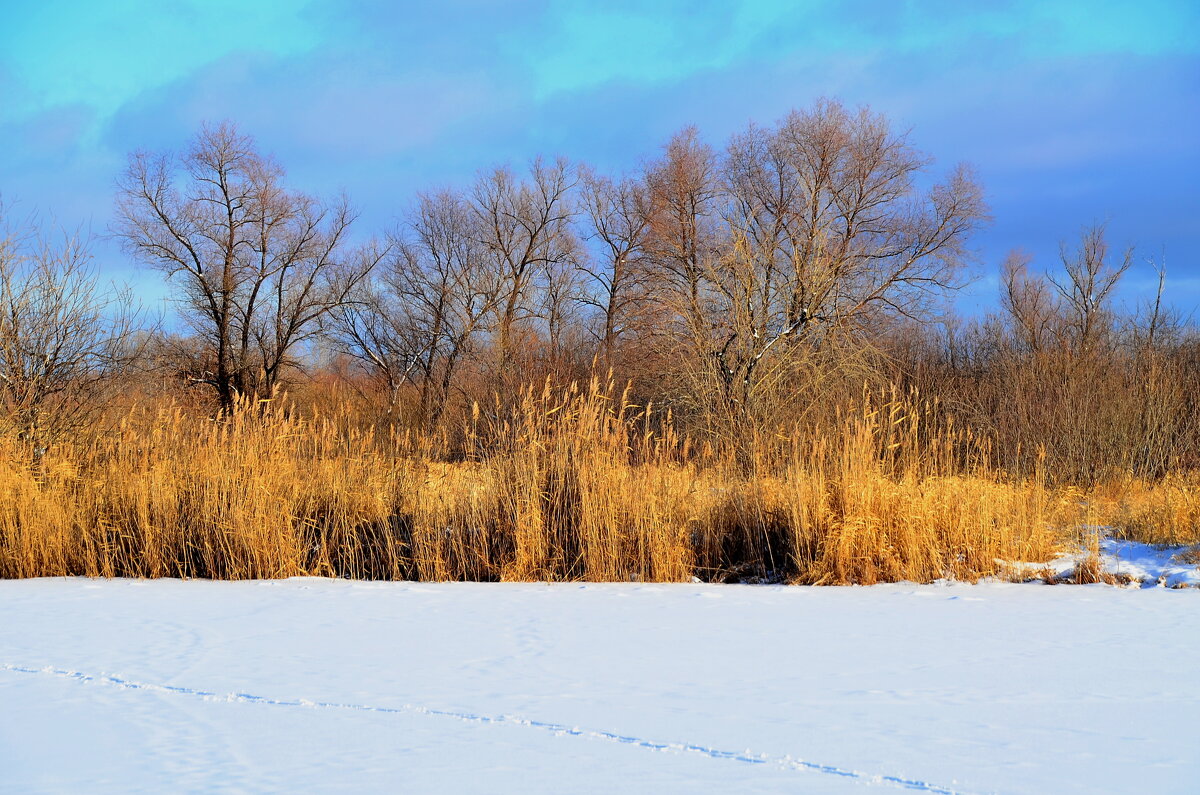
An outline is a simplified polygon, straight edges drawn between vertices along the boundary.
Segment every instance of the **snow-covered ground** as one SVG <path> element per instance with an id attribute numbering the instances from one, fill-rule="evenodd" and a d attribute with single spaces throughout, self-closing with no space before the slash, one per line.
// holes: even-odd
<path id="1" fill-rule="evenodd" d="M 1112 538 L 1102 538 L 1098 544 L 1099 569 L 1116 582 L 1135 587 L 1162 587 L 1175 588 L 1200 587 L 1200 567 L 1188 560 L 1195 560 L 1196 551 L 1186 547 L 1165 547 Z M 1028 574 L 1049 573 L 1055 578 L 1066 581 L 1072 580 L 1077 570 L 1089 557 L 1090 553 L 1083 551 L 1060 555 L 1048 563 L 1011 563 L 1007 565 Z"/>
<path id="2" fill-rule="evenodd" d="M 0 790 L 16 792 L 818 792 L 898 791 L 998 793 L 1200 792 L 1200 590 L 1000 584 L 813 588 L 771 586 L 428 584 L 298 580 L 243 583 L 57 580 L 0 582 Z"/>

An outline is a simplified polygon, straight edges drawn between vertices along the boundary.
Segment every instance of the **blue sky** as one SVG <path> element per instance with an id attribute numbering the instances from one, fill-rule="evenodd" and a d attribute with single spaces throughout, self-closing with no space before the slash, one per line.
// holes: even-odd
<path id="1" fill-rule="evenodd" d="M 180 148 L 203 121 L 233 119 L 287 166 L 294 185 L 315 192 L 346 191 L 363 211 L 361 232 L 386 229 L 418 189 L 466 182 L 477 169 L 503 162 L 519 164 L 536 154 L 560 154 L 613 170 L 634 168 L 679 127 L 695 123 L 715 145 L 752 120 L 767 124 L 823 95 L 884 111 L 944 168 L 962 159 L 975 164 L 988 190 L 996 221 L 980 238 L 980 277 L 961 304 L 966 308 L 993 304 L 996 267 L 1008 248 L 1025 247 L 1041 266 L 1052 266 L 1059 242 L 1093 221 L 1108 220 L 1114 244 L 1137 246 L 1138 260 L 1166 255 L 1172 297 L 1184 310 L 1195 311 L 1200 294 L 1200 4 L 1178 0 L 1107 1 L 1057 0 L 818 2 L 499 2 L 444 0 L 435 3 L 231 0 L 0 0 L 0 195 L 22 208 L 103 231 L 111 217 L 113 183 L 131 149 Z M 98 258 L 114 278 L 133 278 L 147 297 L 162 295 L 156 274 L 133 271 L 113 246 L 101 243 Z M 1141 266 L 1127 281 L 1128 301 L 1149 290 L 1150 272 Z"/>

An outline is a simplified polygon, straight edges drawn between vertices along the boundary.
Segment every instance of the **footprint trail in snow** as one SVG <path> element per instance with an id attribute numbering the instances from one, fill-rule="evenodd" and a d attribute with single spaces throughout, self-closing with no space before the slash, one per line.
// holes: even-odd
<path id="1" fill-rule="evenodd" d="M 239 692 L 224 694 L 185 687 L 142 682 L 107 674 L 94 674 L 51 667 L 36 668 L 11 664 L 1 664 L 0 669 L 14 673 L 48 675 L 83 683 L 104 685 L 128 690 L 170 694 L 212 701 L 259 704 L 278 707 L 329 709 L 378 713 L 414 714 L 448 718 L 471 723 L 520 726 L 537 729 L 559 735 L 631 745 L 655 751 L 689 753 L 746 764 L 775 766 L 781 768 L 830 775 L 867 784 L 886 785 L 937 795 L 973 795 L 965 791 L 904 777 L 869 773 L 803 760 L 789 755 L 776 757 L 749 751 L 737 752 L 688 743 L 656 741 L 607 731 L 575 727 L 510 715 L 486 715 L 408 704 L 392 707 L 298 699 L 286 700 Z"/>

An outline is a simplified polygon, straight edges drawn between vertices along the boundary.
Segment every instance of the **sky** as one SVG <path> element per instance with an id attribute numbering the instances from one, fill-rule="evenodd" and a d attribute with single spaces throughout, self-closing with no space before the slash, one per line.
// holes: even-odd
<path id="1" fill-rule="evenodd" d="M 1107 221 L 1112 244 L 1135 247 L 1135 267 L 1127 278 L 1122 300 L 1135 303 L 1153 292 L 1152 260 L 1166 263 L 1170 298 L 1180 309 L 1200 315 L 1200 6 L 1185 0 L 981 0 L 967 4 L 956 0 L 689 0 L 685 2 L 563 2 L 259 0 L 0 0 L 0 194 L 7 204 L 102 236 L 113 218 L 113 186 L 131 151 L 182 149 L 203 123 L 232 119 L 284 164 L 294 187 L 322 195 L 346 191 L 361 211 L 360 234 L 387 231 L 419 190 L 466 184 L 477 170 L 505 163 L 519 167 L 535 155 L 561 155 L 611 171 L 632 170 L 656 153 L 673 132 L 693 123 L 715 147 L 752 122 L 767 125 L 823 96 L 884 113 L 944 170 L 961 160 L 974 164 L 986 189 L 995 220 L 977 239 L 976 279 L 958 303 L 969 312 L 995 306 L 997 265 L 1013 247 L 1032 253 L 1035 267 L 1054 267 L 1060 241 L 1075 239 L 1084 225 Z M 97 264 L 113 279 L 129 280 L 150 300 L 165 295 L 159 274 L 135 268 L 111 241 L 96 241 Z"/>

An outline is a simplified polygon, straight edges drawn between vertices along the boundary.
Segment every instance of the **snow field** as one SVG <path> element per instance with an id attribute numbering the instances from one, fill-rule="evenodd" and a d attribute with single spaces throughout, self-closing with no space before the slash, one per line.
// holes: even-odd
<path id="1" fill-rule="evenodd" d="M 0 583 L 0 790 L 19 792 L 133 791 L 684 792 L 1193 792 L 1200 777 L 1200 743 L 1194 729 L 1200 698 L 1200 590 L 1095 586 L 903 584 L 862 588 L 690 585 L 595 585 L 358 583 L 311 579 L 240 582 L 51 579 Z"/>

